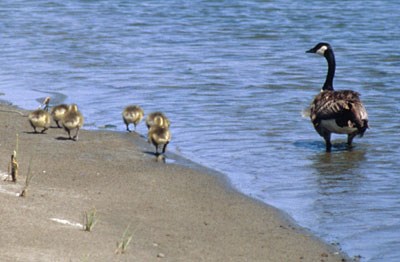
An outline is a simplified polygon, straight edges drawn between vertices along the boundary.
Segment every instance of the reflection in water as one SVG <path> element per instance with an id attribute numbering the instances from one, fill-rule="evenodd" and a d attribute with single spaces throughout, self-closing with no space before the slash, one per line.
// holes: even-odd
<path id="1" fill-rule="evenodd" d="M 316 155 L 313 155 L 311 159 L 312 161 L 312 166 L 316 171 L 318 176 L 330 176 L 328 175 L 339 176 L 349 174 L 353 174 L 357 175 L 357 169 L 365 160 L 365 149 L 361 149 L 357 150 L 346 150 L 329 153 L 324 152 Z"/>
<path id="2" fill-rule="evenodd" d="M 311 157 L 311 169 L 315 178 L 315 185 L 318 192 L 314 200 L 312 210 L 314 210 L 317 221 L 325 221 L 318 225 L 324 229 L 335 230 L 339 230 L 342 232 L 354 231 L 354 228 L 350 229 L 357 217 L 354 215 L 355 207 L 360 201 L 359 194 L 363 189 L 364 184 L 368 180 L 363 173 L 363 165 L 366 161 L 366 149 L 362 148 L 360 149 L 346 150 L 329 153 L 322 152 Z M 337 243 L 338 238 L 329 240 Z"/>
<path id="3" fill-rule="evenodd" d="M 339 151 L 331 153 L 326 153 L 324 152 L 313 156 L 311 167 L 314 171 L 314 175 L 316 176 L 316 184 L 319 189 L 319 193 L 323 196 L 335 194 L 344 194 L 350 191 L 356 190 L 356 189 L 362 182 L 363 176 L 359 167 L 365 162 L 365 150 L 347 150 L 343 151 Z"/>

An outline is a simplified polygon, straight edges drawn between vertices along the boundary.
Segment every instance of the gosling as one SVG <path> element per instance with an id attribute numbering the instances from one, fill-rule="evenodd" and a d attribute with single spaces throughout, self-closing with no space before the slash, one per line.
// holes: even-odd
<path id="1" fill-rule="evenodd" d="M 60 124 L 60 122 L 64 116 L 68 109 L 68 105 L 64 104 L 60 104 L 52 108 L 51 113 L 51 115 L 58 128 L 62 128 L 62 126 Z"/>
<path id="2" fill-rule="evenodd" d="M 150 114 L 149 114 L 146 119 L 146 125 L 149 130 L 153 125 L 157 125 L 157 126 L 169 128 L 170 126 L 170 122 L 168 118 L 161 112 L 154 112 Z"/>
<path id="3" fill-rule="evenodd" d="M 62 125 L 67 132 L 69 136 L 69 139 L 76 141 L 78 140 L 78 134 L 80 129 L 83 125 L 84 121 L 84 118 L 78 108 L 76 104 L 70 104 L 67 111 L 65 114 L 62 120 Z M 76 129 L 76 133 L 72 138 L 71 136 L 71 131 L 73 130 Z"/>
<path id="4" fill-rule="evenodd" d="M 49 104 L 50 100 L 50 97 L 46 97 L 43 102 L 38 109 L 29 113 L 28 118 L 30 124 L 34 130 L 35 133 L 38 133 L 37 128 L 43 128 L 41 132 L 42 133 L 44 133 L 49 129 L 50 125 L 51 117 L 48 111 Z M 44 106 L 43 109 L 42 108 L 41 110 L 42 106 Z"/>
<path id="5" fill-rule="evenodd" d="M 157 157 L 161 154 L 158 151 L 159 146 L 163 146 L 162 150 L 162 154 L 164 154 L 166 150 L 167 146 L 171 140 L 171 134 L 169 128 L 156 125 L 152 125 L 154 126 L 151 126 L 148 132 L 148 140 L 155 146 L 156 150 L 155 154 Z"/>
<path id="6" fill-rule="evenodd" d="M 133 105 L 132 106 L 128 106 L 123 110 L 122 114 L 123 120 L 126 126 L 126 130 L 129 132 L 131 132 L 131 130 L 129 128 L 129 124 L 132 123 L 133 123 L 134 127 L 135 132 L 136 131 L 136 127 L 140 122 L 143 119 L 144 113 L 143 109 L 139 106 Z"/>

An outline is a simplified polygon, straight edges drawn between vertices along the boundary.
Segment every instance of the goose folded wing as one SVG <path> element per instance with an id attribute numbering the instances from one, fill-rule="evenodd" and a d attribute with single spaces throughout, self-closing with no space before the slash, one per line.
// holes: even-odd
<path id="1" fill-rule="evenodd" d="M 351 102 L 340 99 L 334 99 L 336 100 L 332 100 L 326 101 L 318 106 L 315 111 L 315 114 L 316 118 L 321 120 L 334 119 L 340 118 L 352 112 L 352 104 Z"/>

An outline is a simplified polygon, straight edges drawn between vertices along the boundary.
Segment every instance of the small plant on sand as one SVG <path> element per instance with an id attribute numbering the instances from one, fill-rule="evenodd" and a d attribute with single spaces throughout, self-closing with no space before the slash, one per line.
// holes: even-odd
<path id="1" fill-rule="evenodd" d="M 86 255 L 84 255 L 81 260 L 81 262 L 89 262 L 90 260 L 90 255 L 88 254 Z"/>
<path id="2" fill-rule="evenodd" d="M 31 173 L 31 168 L 32 158 L 31 158 L 29 163 L 28 170 L 26 177 L 25 184 L 24 188 L 20 194 L 20 197 L 25 197 L 27 196 L 28 188 L 30 184 L 31 179 L 33 178 L 34 174 Z"/>
<path id="3" fill-rule="evenodd" d="M 15 152 L 14 150 L 15 154 L 15 157 L 17 157 L 17 153 L 19 148 L 19 136 L 20 135 L 16 134 L 16 141 Z"/>
<path id="4" fill-rule="evenodd" d="M 86 231 L 91 232 L 93 228 L 97 222 L 98 221 L 97 218 L 96 213 L 97 215 L 97 211 L 94 207 L 93 209 L 89 211 L 85 211 L 84 214 L 84 221 L 83 226 L 84 231 Z"/>
<path id="5" fill-rule="evenodd" d="M 12 155 L 11 156 L 11 160 L 8 166 L 8 175 L 6 179 L 4 181 L 8 180 L 8 179 L 11 175 L 11 178 L 12 182 L 16 183 L 18 178 L 18 173 L 19 165 L 17 159 L 18 146 L 19 138 L 17 133 L 16 135 L 16 145 L 15 150 L 14 150 Z"/>
<path id="6" fill-rule="evenodd" d="M 130 225 L 128 225 L 123 234 L 120 241 L 117 241 L 117 249 L 115 250 L 115 254 L 122 254 L 126 252 L 127 248 L 129 245 L 133 237 L 133 233 L 129 233 L 129 229 Z"/>
<path id="7" fill-rule="evenodd" d="M 12 182 L 16 183 L 18 178 L 18 173 L 19 165 L 17 161 L 16 155 L 16 151 L 15 150 L 11 156 L 11 160 L 9 166 L 9 176 L 7 177 L 11 176 Z"/>

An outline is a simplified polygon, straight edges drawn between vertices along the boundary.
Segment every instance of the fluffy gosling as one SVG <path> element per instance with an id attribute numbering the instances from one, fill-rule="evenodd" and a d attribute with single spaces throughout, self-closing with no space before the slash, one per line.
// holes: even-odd
<path id="1" fill-rule="evenodd" d="M 71 139 L 75 141 L 78 140 L 78 134 L 80 129 L 83 125 L 84 121 L 84 119 L 78 108 L 76 104 L 70 104 L 67 111 L 65 114 L 62 120 L 62 125 L 67 132 L 69 136 L 69 139 Z M 71 136 L 71 131 L 73 130 L 76 129 L 76 133 L 72 138 Z"/>
<path id="2" fill-rule="evenodd" d="M 170 122 L 168 118 L 161 112 L 153 112 L 148 115 L 146 119 L 146 125 L 149 130 L 153 125 L 157 125 L 157 126 L 169 128 L 170 126 Z"/>
<path id="3" fill-rule="evenodd" d="M 68 105 L 64 104 L 60 104 L 52 108 L 51 113 L 51 115 L 58 128 L 62 128 L 62 126 L 60 124 L 60 122 L 64 116 L 68 109 Z"/>
<path id="4" fill-rule="evenodd" d="M 156 125 L 152 125 L 154 126 L 151 126 L 148 132 L 148 140 L 155 146 L 156 150 L 156 156 L 159 156 L 160 154 L 158 151 L 159 146 L 163 146 L 162 153 L 163 154 L 165 153 L 167 146 L 169 143 L 171 139 L 171 134 L 169 128 Z"/>
<path id="5" fill-rule="evenodd" d="M 126 126 L 126 130 L 129 132 L 131 132 L 131 130 L 129 128 L 129 124 L 132 123 L 134 124 L 134 129 L 136 132 L 136 127 L 140 122 L 142 119 L 144 115 L 144 111 L 143 110 L 140 106 L 132 105 L 133 106 L 128 106 L 122 111 L 123 120 Z"/>
<path id="6" fill-rule="evenodd" d="M 44 129 L 40 132 L 44 134 L 46 130 L 50 127 L 50 123 L 51 117 L 48 111 L 49 101 L 50 103 L 50 97 L 46 97 L 43 102 L 38 109 L 29 113 L 28 118 L 30 124 L 34 130 L 35 133 L 38 133 L 36 128 L 42 128 Z M 44 105 L 43 109 L 40 108 Z"/>

